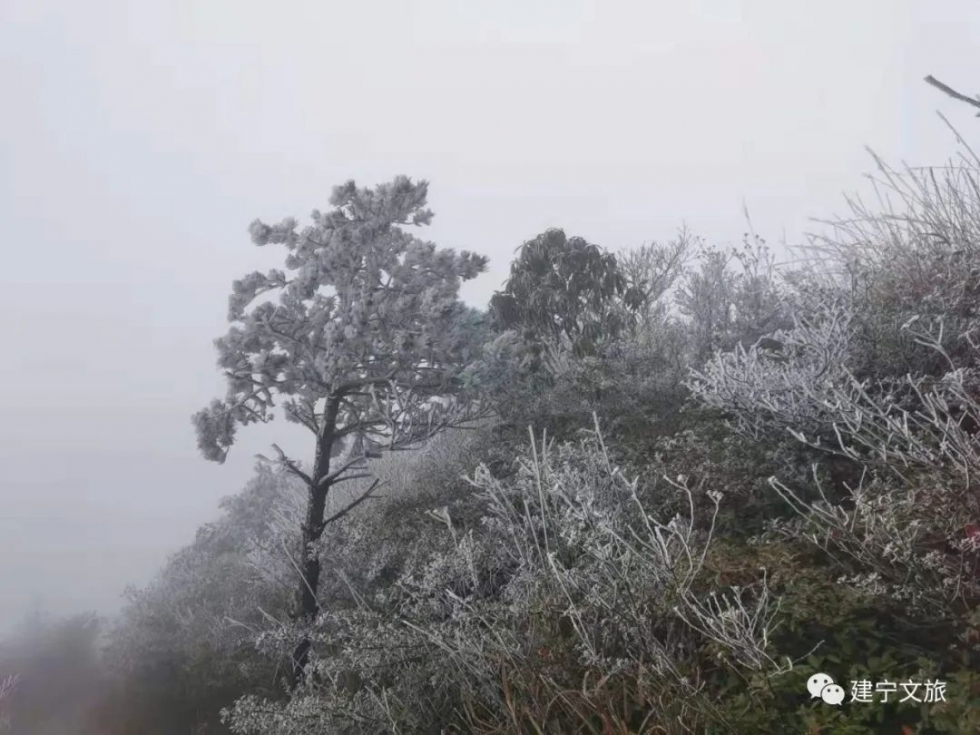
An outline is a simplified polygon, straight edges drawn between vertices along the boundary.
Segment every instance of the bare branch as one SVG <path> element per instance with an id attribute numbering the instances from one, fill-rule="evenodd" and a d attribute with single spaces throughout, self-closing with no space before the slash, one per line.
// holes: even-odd
<path id="1" fill-rule="evenodd" d="M 340 483 L 357 479 L 372 477 L 371 473 L 361 473 L 363 474 L 358 474 L 340 478 L 333 483 L 335 485 Z"/>
<path id="2" fill-rule="evenodd" d="M 279 456 L 279 463 L 287 468 L 293 474 L 299 477 L 309 486 L 314 485 L 313 479 L 307 474 L 300 469 L 295 461 L 290 459 L 277 444 L 273 444 L 272 446 Z"/>
<path id="3" fill-rule="evenodd" d="M 945 84 L 941 82 L 931 75 L 927 75 L 924 80 L 929 84 L 939 89 L 951 97 L 958 100 L 980 109 L 980 99 L 972 98 L 957 91 Z M 980 111 L 976 114 L 980 118 Z"/>

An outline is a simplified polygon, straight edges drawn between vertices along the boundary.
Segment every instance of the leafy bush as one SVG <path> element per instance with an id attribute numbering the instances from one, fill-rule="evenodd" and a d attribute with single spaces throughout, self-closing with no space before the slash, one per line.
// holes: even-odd
<path id="1" fill-rule="evenodd" d="M 605 343 L 627 329 L 646 300 L 645 292 L 627 280 L 616 257 L 579 237 L 568 238 L 561 229 L 551 229 L 521 245 L 519 257 L 512 263 L 510 276 L 504 288 L 491 299 L 491 312 L 498 330 L 517 330 L 531 345 L 564 337 L 575 355 L 601 355 Z"/>

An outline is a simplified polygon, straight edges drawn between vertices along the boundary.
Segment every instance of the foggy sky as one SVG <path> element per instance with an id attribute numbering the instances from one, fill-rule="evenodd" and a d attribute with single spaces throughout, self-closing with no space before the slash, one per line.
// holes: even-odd
<path id="1" fill-rule="evenodd" d="M 256 216 L 269 222 L 326 208 L 331 188 L 350 178 L 369 186 L 402 174 L 429 180 L 434 222 L 423 234 L 438 244 L 490 255 L 490 272 L 463 287 L 465 300 L 481 308 L 504 279 L 516 246 L 553 225 L 614 250 L 672 236 L 683 223 L 715 244 L 738 242 L 746 229 L 743 202 L 758 234 L 797 243 L 811 216 L 833 215 L 871 166 L 867 145 L 893 163 L 939 164 L 954 152 L 954 140 L 934 112 L 941 109 L 972 140 L 980 129 L 970 110 L 920 81 L 928 73 L 969 94 L 979 92 L 980 3 L 900 0 L 636 2 L 567 0 L 270 2 L 2 0 L 0 10 L 0 629 L 20 617 L 36 595 L 53 611 L 115 610 L 125 583 L 145 584 L 169 553 L 192 540 L 195 528 L 216 516 L 218 498 L 239 491 L 251 473 L 255 455 L 278 438 L 305 457 L 295 426 L 249 427 L 223 467 L 199 457 L 189 416 L 224 390 L 211 341 L 224 331 L 230 281 L 248 272 L 280 265 L 282 251 L 251 246 L 246 228 Z"/>

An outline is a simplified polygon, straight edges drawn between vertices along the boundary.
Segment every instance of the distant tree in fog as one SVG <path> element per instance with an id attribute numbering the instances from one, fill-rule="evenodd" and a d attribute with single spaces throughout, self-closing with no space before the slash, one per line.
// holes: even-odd
<path id="1" fill-rule="evenodd" d="M 518 258 L 512 263 L 510 276 L 503 290 L 495 294 L 491 301 L 491 309 L 498 328 L 518 330 L 531 340 L 568 339 L 576 355 L 596 354 L 601 343 L 614 337 L 630 323 L 645 299 L 642 291 L 630 283 L 615 256 L 579 237 L 567 237 L 562 229 L 550 229 L 522 245 Z"/>

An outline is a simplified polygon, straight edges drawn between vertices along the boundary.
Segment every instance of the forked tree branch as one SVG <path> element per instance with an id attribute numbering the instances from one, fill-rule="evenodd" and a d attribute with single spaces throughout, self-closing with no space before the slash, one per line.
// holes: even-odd
<path id="1" fill-rule="evenodd" d="M 344 463 L 339 469 L 332 473 L 321 478 L 317 483 L 317 487 L 329 486 L 335 484 L 340 476 L 349 469 L 360 463 L 364 462 L 365 456 L 357 456 Z"/>

